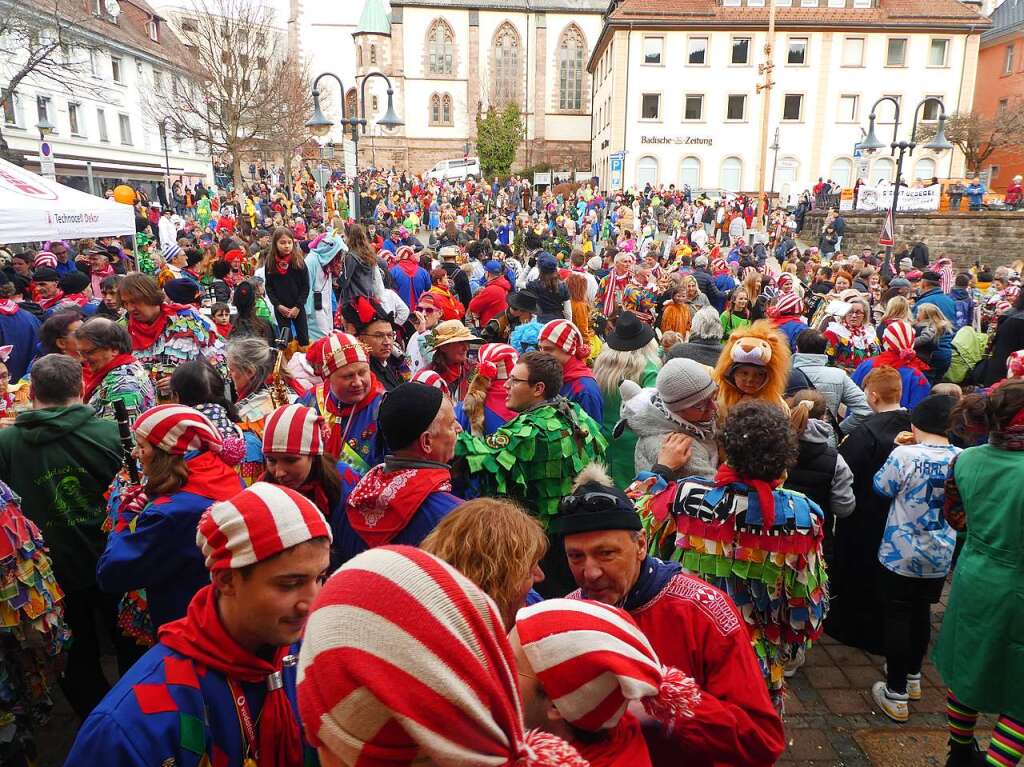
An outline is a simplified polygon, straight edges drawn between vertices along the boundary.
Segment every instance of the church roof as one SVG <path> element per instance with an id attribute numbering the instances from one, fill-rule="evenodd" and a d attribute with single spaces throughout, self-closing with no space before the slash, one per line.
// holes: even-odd
<path id="1" fill-rule="evenodd" d="M 390 35 L 390 21 L 382 0 L 365 0 L 363 9 L 355 34 L 367 34 Z"/>

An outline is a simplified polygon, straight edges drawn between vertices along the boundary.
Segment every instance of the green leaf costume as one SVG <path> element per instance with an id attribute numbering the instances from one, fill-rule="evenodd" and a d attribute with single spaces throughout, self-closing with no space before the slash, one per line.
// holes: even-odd
<path id="1" fill-rule="evenodd" d="M 456 448 L 456 458 L 465 458 L 470 471 L 480 484 L 482 494 L 508 496 L 523 501 L 531 512 L 547 527 L 548 520 L 555 515 L 559 501 L 571 493 L 574 477 L 589 463 L 602 460 L 607 444 L 601 433 L 601 427 L 575 403 L 558 396 L 553 400 L 520 415 L 488 437 L 478 438 L 465 431 L 461 433 Z"/>

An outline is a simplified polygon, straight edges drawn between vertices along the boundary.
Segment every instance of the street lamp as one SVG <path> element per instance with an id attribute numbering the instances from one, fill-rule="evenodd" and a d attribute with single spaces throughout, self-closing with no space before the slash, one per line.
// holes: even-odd
<path id="1" fill-rule="evenodd" d="M 938 155 L 953 148 L 945 135 L 946 112 L 942 100 L 936 97 L 927 97 L 919 102 L 914 109 L 912 124 L 909 140 L 896 140 L 900 122 L 900 102 L 892 96 L 883 96 L 875 102 L 869 115 L 868 133 L 860 143 L 861 150 L 870 155 L 885 148 L 885 144 L 879 140 L 875 132 L 875 123 L 877 106 L 884 101 L 890 101 L 894 107 L 893 139 L 890 145 L 890 156 L 896 155 L 897 149 L 896 177 L 889 217 L 892 227 L 892 240 L 895 241 L 895 225 L 904 157 L 911 156 L 917 145 L 915 138 L 918 124 L 918 118 L 922 108 L 930 102 L 934 102 L 938 106 L 939 112 L 936 134 L 923 148 Z M 887 260 L 892 257 L 893 245 L 886 245 Z"/>
<path id="2" fill-rule="evenodd" d="M 45 140 L 45 136 L 54 131 L 54 126 L 45 115 L 40 117 L 36 126 L 40 136 L 41 141 Z"/>
<path id="3" fill-rule="evenodd" d="M 325 116 L 321 108 L 320 99 L 319 81 L 326 76 L 333 77 L 339 85 L 341 100 L 340 112 L 341 116 L 339 123 L 343 128 L 350 127 L 355 153 L 355 164 L 351 173 L 353 182 L 355 219 L 359 221 L 361 217 L 361 205 L 358 172 L 358 144 L 360 133 L 365 134 L 367 122 L 365 113 L 366 99 L 365 89 L 367 80 L 374 76 L 383 78 L 387 84 L 387 108 L 385 114 L 377 121 L 377 125 L 391 130 L 405 124 L 395 112 L 393 100 L 394 91 L 390 79 L 381 72 L 371 72 L 365 75 L 359 90 L 358 116 L 354 114 L 350 116 L 346 116 L 345 95 L 346 91 L 340 78 L 332 72 L 323 72 L 315 79 L 312 86 L 313 106 L 313 114 L 305 124 L 315 136 L 323 138 L 328 135 L 333 125 L 332 121 Z"/>
<path id="4" fill-rule="evenodd" d="M 171 188 L 169 164 L 169 155 L 167 131 L 167 123 L 170 117 L 164 117 L 159 124 L 159 128 L 165 156 L 165 205 L 171 208 Z"/>

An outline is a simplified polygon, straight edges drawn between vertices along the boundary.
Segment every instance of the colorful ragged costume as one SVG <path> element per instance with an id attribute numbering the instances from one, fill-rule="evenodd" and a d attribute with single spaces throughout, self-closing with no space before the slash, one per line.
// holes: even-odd
<path id="1" fill-rule="evenodd" d="M 645 492 L 638 500 L 638 508 L 651 540 L 651 552 L 681 562 L 684 571 L 698 576 L 727 593 L 734 600 L 748 627 L 753 645 L 775 704 L 781 704 L 784 665 L 820 636 L 828 604 L 827 579 L 822 551 L 824 514 L 807 496 L 784 489 L 770 489 L 767 483 L 757 483 L 757 488 L 739 479 L 727 465 L 722 465 L 714 481 L 690 478 L 668 485 L 660 478 L 641 478 L 630 493 Z M 768 503 L 774 507 L 766 513 L 764 509 Z"/>
<path id="2" fill-rule="evenodd" d="M 226 373 L 225 362 L 220 341 L 211 322 L 202 317 L 193 307 L 164 302 L 161 306 L 161 313 L 153 323 L 144 323 L 129 318 L 127 328 L 131 336 L 134 356 L 145 368 L 151 377 L 162 377 L 171 374 L 179 364 L 203 357 L 219 369 L 222 374 Z"/>
<path id="3" fill-rule="evenodd" d="M 70 636 L 63 619 L 62 592 L 52 573 L 50 559 L 38 527 L 20 512 L 19 499 L 0 481 L 0 764 L 21 767 L 34 763 L 34 746 L 31 731 L 43 723 L 52 705 L 48 692 L 59 674 L 58 659 Z"/>
<path id="4" fill-rule="evenodd" d="M 153 384 L 145 368 L 130 354 L 121 354 L 113 358 L 110 363 L 94 373 L 87 367 L 83 368 L 84 380 L 83 401 L 94 409 L 99 417 L 116 420 L 114 402 L 119 401 L 124 403 L 130 425 L 137 416 L 157 404 L 157 399 Z"/>

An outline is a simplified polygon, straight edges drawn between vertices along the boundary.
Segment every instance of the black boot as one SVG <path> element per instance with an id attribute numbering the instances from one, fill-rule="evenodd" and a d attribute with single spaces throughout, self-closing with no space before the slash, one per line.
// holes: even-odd
<path id="1" fill-rule="evenodd" d="M 972 739 L 970 744 L 949 743 L 950 748 L 945 767 L 985 767 L 986 763 L 986 756 L 984 752 L 980 751 L 976 740 Z"/>

